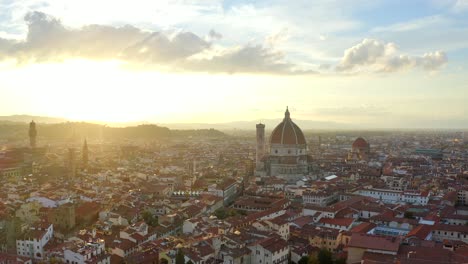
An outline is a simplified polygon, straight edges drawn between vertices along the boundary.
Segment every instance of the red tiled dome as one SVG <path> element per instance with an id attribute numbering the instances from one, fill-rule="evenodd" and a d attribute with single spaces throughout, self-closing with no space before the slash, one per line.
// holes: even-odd
<path id="1" fill-rule="evenodd" d="M 360 137 L 356 139 L 352 145 L 352 148 L 365 148 L 369 147 L 369 145 L 367 141 L 361 137 Z"/>
<path id="2" fill-rule="evenodd" d="M 285 113 L 285 118 L 273 131 L 270 138 L 270 144 L 285 144 L 292 145 L 303 144 L 307 144 L 303 133 L 299 127 L 290 119 L 290 114 L 288 108 Z"/>

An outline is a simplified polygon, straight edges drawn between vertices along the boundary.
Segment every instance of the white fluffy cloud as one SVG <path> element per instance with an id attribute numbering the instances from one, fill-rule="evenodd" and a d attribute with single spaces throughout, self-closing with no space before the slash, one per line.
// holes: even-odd
<path id="1" fill-rule="evenodd" d="M 426 70 L 436 70 L 448 62 L 448 61 L 447 57 L 445 53 L 441 51 L 435 51 L 437 52 L 432 52 L 424 54 L 421 58 L 417 58 L 417 64 L 422 67 Z"/>
<path id="2" fill-rule="evenodd" d="M 320 65 L 333 65 L 334 63 L 322 63 L 312 58 L 300 58 L 293 63 L 287 60 L 285 53 L 277 49 L 289 37 L 289 31 L 284 29 L 273 35 L 265 38 L 263 44 L 250 43 L 231 46 L 227 45 L 221 46 L 215 43 L 224 37 L 221 33 L 211 30 L 203 37 L 192 32 L 176 30 L 160 31 L 148 31 L 129 25 L 119 27 L 102 25 L 88 25 L 78 28 L 68 28 L 60 20 L 41 12 L 29 12 L 24 19 L 28 28 L 26 38 L 22 40 L 0 39 L 0 59 L 10 58 L 20 63 L 34 63 L 48 61 L 60 61 L 72 58 L 82 58 L 96 60 L 120 60 L 133 65 L 141 65 L 176 71 L 197 71 L 215 73 L 249 73 L 272 74 L 305 74 L 316 73 L 315 69 L 326 72 L 329 67 L 321 67 Z M 447 62 L 447 55 L 441 51 L 427 53 L 422 56 L 414 56 L 401 53 L 394 43 L 387 43 L 373 39 L 365 39 L 360 43 L 347 49 L 336 67 L 337 72 L 354 73 L 362 71 L 381 72 L 395 72 L 403 69 L 418 68 L 429 71 L 436 71 Z"/>
<path id="3" fill-rule="evenodd" d="M 90 25 L 77 29 L 68 29 L 58 20 L 43 13 L 33 12 L 26 15 L 25 20 L 28 24 L 28 32 L 26 40 L 17 44 L 10 51 L 11 56 L 21 61 L 54 61 L 74 57 L 79 57 L 93 59 L 120 59 L 137 62 L 160 63 L 181 59 L 199 52 L 209 47 L 210 43 L 190 32 L 181 32 L 171 35 L 161 32 L 146 32 L 132 26 L 117 27 L 98 25 Z"/>
<path id="4" fill-rule="evenodd" d="M 394 43 L 387 43 L 373 39 L 364 39 L 362 42 L 350 48 L 345 50 L 344 55 L 336 68 L 337 71 L 344 72 L 374 71 L 379 72 L 391 72 L 418 67 L 424 70 L 433 71 L 437 70 L 445 64 L 446 64 L 448 60 L 446 54 L 442 51 L 438 51 L 427 53 L 422 56 L 411 56 L 406 54 L 402 54 Z"/>
<path id="5" fill-rule="evenodd" d="M 275 73 L 294 74 L 308 74 L 315 73 L 314 71 L 305 69 L 299 69 L 296 65 L 286 62 L 282 53 L 261 45 L 248 45 L 250 44 L 240 47 L 227 49 L 221 53 L 209 59 L 197 60 L 191 60 L 186 66 L 194 70 L 210 72 L 217 72 L 236 73 L 240 72 L 259 73 L 271 72 Z"/>
<path id="6" fill-rule="evenodd" d="M 298 71 L 294 65 L 285 61 L 283 54 L 275 50 L 273 46 L 256 45 L 248 44 L 240 47 L 225 47 L 221 53 L 214 54 L 209 58 L 195 55 L 211 52 L 212 42 L 222 38 L 221 33 L 211 30 L 205 38 L 199 36 L 191 32 L 181 31 L 161 32 L 154 32 L 144 31 L 132 26 L 117 27 L 100 25 L 90 25 L 75 29 L 66 27 L 57 19 L 41 12 L 30 12 L 25 17 L 28 27 L 28 33 L 26 39 L 22 41 L 16 41 L 0 38 L 0 59 L 10 58 L 16 60 L 20 63 L 32 63 L 48 61 L 60 61 L 70 58 L 83 58 L 97 60 L 108 60 L 117 59 L 133 64 L 142 64 L 174 70 L 185 71 L 223 72 L 234 73 L 271 73 L 288 74 L 305 73 L 309 71 Z"/>

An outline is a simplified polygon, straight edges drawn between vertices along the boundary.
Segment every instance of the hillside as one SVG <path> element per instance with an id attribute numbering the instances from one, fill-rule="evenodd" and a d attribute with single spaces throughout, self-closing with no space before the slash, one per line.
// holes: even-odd
<path id="1" fill-rule="evenodd" d="M 190 130 L 171 130 L 168 128 L 151 124 L 125 127 L 111 127 L 104 125 L 81 122 L 72 122 L 49 124 L 38 123 L 36 125 L 38 133 L 38 137 L 46 139 L 77 139 L 82 138 L 111 140 L 114 139 L 153 139 L 187 137 L 224 137 L 225 134 L 217 130 L 212 129 Z M 14 140 L 28 137 L 28 124 L 19 122 L 0 122 L 0 138 Z"/>

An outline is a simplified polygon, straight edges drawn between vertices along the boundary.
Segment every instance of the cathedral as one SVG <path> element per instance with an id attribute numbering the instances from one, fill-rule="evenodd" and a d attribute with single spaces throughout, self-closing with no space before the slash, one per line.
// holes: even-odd
<path id="1" fill-rule="evenodd" d="M 289 111 L 287 107 L 283 121 L 277 125 L 270 135 L 268 148 L 266 145 L 265 138 L 265 124 L 257 124 L 256 170 L 258 175 L 263 176 L 274 176 L 285 179 L 289 182 L 294 182 L 303 178 L 310 173 L 310 157 L 307 153 L 307 143 L 302 131 L 291 119 Z"/>
<path id="2" fill-rule="evenodd" d="M 348 157 L 347 161 L 349 162 L 356 161 L 367 161 L 369 160 L 370 152 L 370 145 L 364 138 L 360 137 L 356 139 L 352 145 L 352 150 L 348 153 Z"/>

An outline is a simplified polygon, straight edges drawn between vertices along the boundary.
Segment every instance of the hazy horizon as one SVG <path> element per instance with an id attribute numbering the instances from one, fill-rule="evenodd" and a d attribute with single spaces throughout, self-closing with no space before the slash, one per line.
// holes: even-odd
<path id="1" fill-rule="evenodd" d="M 34 121 L 39 124 L 53 124 L 69 122 L 82 122 L 94 124 L 104 125 L 112 127 L 126 127 L 142 125 L 156 125 L 170 128 L 171 129 L 215 129 L 223 131 L 234 130 L 255 130 L 255 124 L 262 123 L 266 125 L 266 131 L 272 131 L 283 118 L 248 120 L 241 120 L 213 123 L 194 122 L 190 123 L 172 122 L 174 123 L 163 123 L 156 120 L 146 120 L 126 122 L 110 122 L 95 120 L 75 120 L 58 117 L 37 116 L 24 114 L 18 115 L 0 116 L 0 122 L 5 121 L 23 123 L 28 123 Z M 311 120 L 301 120 L 294 119 L 293 121 L 299 125 L 304 131 L 392 131 L 417 131 L 421 130 L 444 131 L 463 131 L 468 130 L 468 127 L 420 127 L 416 126 L 410 127 L 382 127 L 360 126 L 351 124 L 328 122 L 322 122 Z"/>

